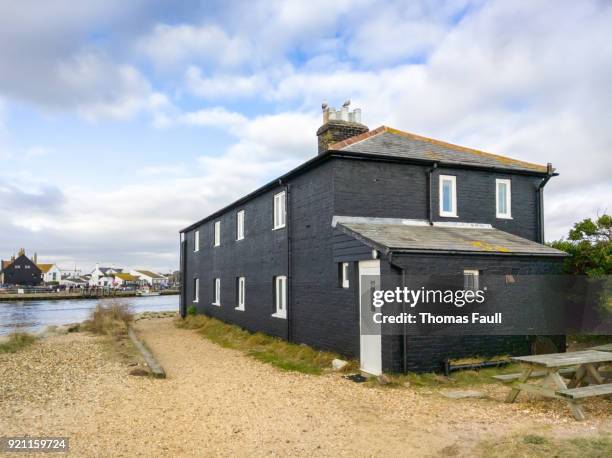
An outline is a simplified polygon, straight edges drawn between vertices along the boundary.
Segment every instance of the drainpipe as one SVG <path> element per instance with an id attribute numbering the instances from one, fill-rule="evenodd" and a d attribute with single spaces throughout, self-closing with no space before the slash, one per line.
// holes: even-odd
<path id="1" fill-rule="evenodd" d="M 292 281 L 292 233 L 291 206 L 290 201 L 291 191 L 289 183 L 283 183 L 282 179 L 279 179 L 279 185 L 284 186 L 285 194 L 286 198 L 285 202 L 286 206 L 286 224 L 287 246 L 287 341 L 292 343 L 293 339 L 292 324 L 293 320 Z"/>
<path id="2" fill-rule="evenodd" d="M 553 168 L 551 163 L 547 163 L 547 173 L 546 177 L 542 179 L 538 186 L 537 190 L 538 206 L 538 235 L 540 243 L 545 243 L 544 230 L 544 197 L 543 195 L 544 187 L 553 175 Z"/>
<path id="3" fill-rule="evenodd" d="M 407 328 L 408 324 L 403 322 L 402 343 L 402 363 L 403 373 L 406 374 L 407 372 Z M 406 270 L 401 266 L 393 262 L 393 251 L 388 256 L 388 262 L 395 267 L 401 271 L 402 278 L 401 282 L 401 286 L 402 290 L 407 287 L 407 277 Z M 406 303 L 402 301 L 402 312 L 403 314 L 407 313 Z"/>
<path id="4" fill-rule="evenodd" d="M 433 174 L 434 170 L 438 167 L 438 163 L 434 162 L 431 168 L 427 169 L 426 174 L 427 178 L 428 208 L 428 220 L 430 225 L 433 225 L 433 211 L 432 192 Z"/>

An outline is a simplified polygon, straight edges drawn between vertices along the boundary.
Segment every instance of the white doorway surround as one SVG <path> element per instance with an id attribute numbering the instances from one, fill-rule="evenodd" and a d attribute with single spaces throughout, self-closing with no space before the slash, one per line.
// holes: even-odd
<path id="1" fill-rule="evenodd" d="M 375 324 L 373 320 L 373 314 L 379 310 L 375 309 L 372 304 L 372 294 L 374 290 L 380 289 L 380 260 L 359 261 L 359 284 L 360 328 L 360 367 L 361 371 L 374 375 L 380 375 L 382 372 L 382 348 L 381 341 L 380 324 Z"/>

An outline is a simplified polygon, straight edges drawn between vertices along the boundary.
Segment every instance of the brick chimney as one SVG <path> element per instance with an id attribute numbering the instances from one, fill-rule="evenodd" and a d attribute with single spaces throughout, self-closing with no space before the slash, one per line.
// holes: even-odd
<path id="1" fill-rule="evenodd" d="M 368 127 L 361 123 L 361 109 L 357 108 L 352 111 L 349 110 L 350 100 L 346 100 L 341 109 L 337 110 L 328 106 L 326 102 L 322 104 L 323 117 L 323 125 L 317 130 L 318 142 L 318 154 L 322 154 L 327 151 L 330 145 L 332 144 L 369 131 Z"/>

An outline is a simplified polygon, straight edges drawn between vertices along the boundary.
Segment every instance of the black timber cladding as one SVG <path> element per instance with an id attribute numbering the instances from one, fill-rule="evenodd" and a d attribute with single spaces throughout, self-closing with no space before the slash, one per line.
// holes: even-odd
<path id="1" fill-rule="evenodd" d="M 185 236 L 184 285 L 185 307 L 195 305 L 199 313 L 205 313 L 254 331 L 260 331 L 326 350 L 332 350 L 348 356 L 357 356 L 359 352 L 358 298 L 356 292 L 358 259 L 371 259 L 372 249 L 331 226 L 333 215 L 340 215 L 426 219 L 428 210 L 426 191 L 426 171 L 430 166 L 422 162 L 402 159 L 372 158 L 349 152 L 329 152 L 315 158 L 239 200 L 183 230 Z M 518 170 L 513 172 L 464 167 L 443 169 L 457 176 L 458 216 L 454 221 L 484 223 L 529 240 L 536 240 L 537 228 L 535 188 L 545 174 Z M 286 274 L 291 270 L 289 306 L 291 310 L 290 320 L 273 318 L 273 276 Z M 495 218 L 495 177 L 511 178 L 512 182 L 512 204 L 513 220 L 501 221 Z M 272 231 L 273 195 L 289 186 L 287 228 Z M 240 275 L 246 277 L 246 311 L 235 310 L 236 280 Z M 338 262 L 349 262 L 351 287 L 345 290 L 338 285 Z M 245 209 L 245 239 L 235 241 L 236 213 Z M 213 278 L 221 278 L 221 308 L 212 304 Z M 385 348 L 385 368 L 393 367 L 398 357 L 394 346 Z M 216 220 L 221 221 L 221 247 L 213 247 L 213 227 Z M 200 278 L 200 301 L 192 304 L 194 277 Z M 193 237 L 196 229 L 200 235 L 200 251 L 194 254 Z M 290 229 L 292 251 L 291 262 L 287 248 Z M 438 206 L 434 206 L 434 220 L 447 220 L 436 216 Z M 433 191 L 437 200 L 437 174 Z M 433 363 L 423 360 L 423 368 Z M 489 256 L 489 264 L 497 262 Z M 541 263 L 537 258 L 530 263 Z"/>

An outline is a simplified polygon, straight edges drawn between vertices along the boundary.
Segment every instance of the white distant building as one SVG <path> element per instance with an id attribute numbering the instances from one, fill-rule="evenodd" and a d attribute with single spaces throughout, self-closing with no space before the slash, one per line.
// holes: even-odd
<path id="1" fill-rule="evenodd" d="M 142 280 L 137 276 L 131 274 L 125 273 L 117 273 L 113 275 L 114 279 L 113 286 L 118 287 L 136 287 Z"/>
<path id="2" fill-rule="evenodd" d="M 45 283 L 56 282 L 60 282 L 61 278 L 61 269 L 55 264 L 50 264 L 36 263 L 36 266 L 41 270 L 43 282 Z"/>
<path id="3" fill-rule="evenodd" d="M 148 270 L 135 269 L 130 272 L 130 274 L 137 277 L 141 280 L 145 282 L 152 287 L 163 287 L 167 286 L 168 279 L 162 275 L 156 273 Z"/>
<path id="4" fill-rule="evenodd" d="M 88 286 L 89 282 L 87 278 L 77 277 L 68 277 L 60 280 L 60 285 L 61 285 L 72 288 L 77 287 L 84 287 Z"/>
<path id="5" fill-rule="evenodd" d="M 89 284 L 91 286 L 112 286 L 114 282 L 114 274 L 122 273 L 124 269 L 113 267 L 100 267 L 97 263 L 95 268 L 90 275 Z"/>

